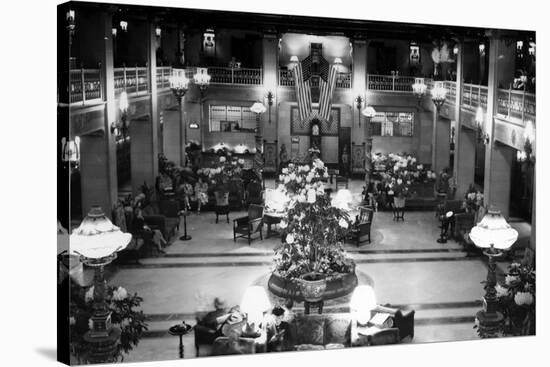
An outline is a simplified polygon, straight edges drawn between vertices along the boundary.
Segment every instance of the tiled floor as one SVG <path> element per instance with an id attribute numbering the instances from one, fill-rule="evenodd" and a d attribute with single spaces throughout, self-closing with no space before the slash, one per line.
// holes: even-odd
<path id="1" fill-rule="evenodd" d="M 404 222 L 393 222 L 391 212 L 376 212 L 374 218 L 372 244 L 363 243 L 359 248 L 349 244 L 345 246 L 356 262 L 359 283 L 373 283 L 378 303 L 409 307 L 416 310 L 414 343 L 476 339 L 476 333 L 472 327 L 475 313 L 481 308 L 482 287 L 480 282 L 486 278 L 487 268 L 481 257 L 469 257 L 453 240 L 443 245 L 436 242 L 439 232 L 433 212 L 406 212 Z M 126 357 L 124 361 L 164 360 L 178 358 L 178 340 L 167 333 L 168 327 L 183 319 L 193 324 L 195 311 L 205 308 L 204 299 L 210 301 L 217 296 L 224 297 L 229 305 L 239 304 L 246 288 L 253 284 L 266 285 L 270 272 L 273 249 L 281 239 L 275 237 L 253 241 L 250 247 L 244 239 L 233 242 L 232 225 L 221 221 L 217 225 L 212 212 L 187 217 L 188 232 L 193 238 L 189 241 L 180 241 L 177 237 L 167 249 L 167 256 L 140 260 L 142 265 L 113 267 L 108 283 L 122 286 L 144 298 L 143 310 L 150 318 L 149 329 L 140 342 L 139 346 Z M 184 337 L 185 358 L 195 357 L 194 338 L 192 334 Z M 347 306 L 348 298 L 327 303 L 327 311 Z M 361 189 L 362 181 L 351 181 L 350 190 L 357 194 Z M 231 213 L 230 218 L 235 218 L 245 213 Z M 206 346 L 200 353 L 209 354 Z M 274 184 L 268 181 L 268 187 Z"/>

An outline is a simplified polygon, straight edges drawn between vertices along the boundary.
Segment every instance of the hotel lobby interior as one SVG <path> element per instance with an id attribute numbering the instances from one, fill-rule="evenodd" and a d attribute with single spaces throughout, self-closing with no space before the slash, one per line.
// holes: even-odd
<path id="1" fill-rule="evenodd" d="M 535 334 L 536 189 L 536 37 L 534 31 L 246 13 L 193 9 L 72 2 L 58 6 L 57 176 L 58 200 L 58 333 L 60 361 L 72 364 L 157 361 L 236 354 L 267 353 L 474 340 Z"/>

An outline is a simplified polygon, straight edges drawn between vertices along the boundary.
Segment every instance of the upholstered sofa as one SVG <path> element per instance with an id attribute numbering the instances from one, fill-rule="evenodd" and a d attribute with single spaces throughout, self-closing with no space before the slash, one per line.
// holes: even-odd
<path id="1" fill-rule="evenodd" d="M 288 335 L 286 337 L 285 343 L 288 347 L 284 349 L 303 350 L 317 350 L 342 348 L 351 346 L 351 327 L 352 321 L 351 314 L 347 313 L 336 313 L 334 314 L 324 314 L 296 315 L 289 325 Z"/>

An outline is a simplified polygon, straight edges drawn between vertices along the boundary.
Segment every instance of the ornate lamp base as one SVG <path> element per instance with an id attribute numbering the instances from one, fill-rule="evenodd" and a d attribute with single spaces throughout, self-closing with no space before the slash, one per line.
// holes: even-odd
<path id="1" fill-rule="evenodd" d="M 493 312 L 488 312 L 484 310 L 477 311 L 476 317 L 478 321 L 478 328 L 480 336 L 484 338 L 492 338 L 501 336 L 502 334 L 504 323 L 504 317 L 501 313 L 497 311 Z"/>
<path id="2" fill-rule="evenodd" d="M 100 337 L 92 335 L 92 331 L 90 331 L 84 335 L 84 340 L 91 345 L 90 353 L 86 356 L 86 360 L 90 363 L 108 363 L 117 361 L 117 348 L 121 334 L 121 329 L 117 327 L 113 327 L 107 332 L 106 336 L 100 336 Z"/>

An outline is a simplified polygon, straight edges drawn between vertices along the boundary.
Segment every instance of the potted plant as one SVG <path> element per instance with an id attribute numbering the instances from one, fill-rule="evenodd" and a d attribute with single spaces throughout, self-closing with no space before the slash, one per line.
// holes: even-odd
<path id="1" fill-rule="evenodd" d="M 122 287 L 108 286 L 106 289 L 106 301 L 108 309 L 111 313 L 111 323 L 121 329 L 120 343 L 118 344 L 114 358 L 119 361 L 123 361 L 125 355 L 129 353 L 133 348 L 137 346 L 144 330 L 148 330 L 144 314 L 139 308 L 143 300 L 137 293 L 130 294 Z M 71 282 L 69 321 L 70 327 L 70 348 L 72 356 L 77 359 L 78 363 L 84 362 L 90 350 L 90 344 L 84 340 L 84 336 L 90 328 L 90 318 L 94 310 L 94 303 L 93 299 L 94 285 L 88 288 L 80 287 L 77 283 Z"/>
<path id="2" fill-rule="evenodd" d="M 350 221 L 346 212 L 341 208 L 332 206 L 330 198 L 325 192 L 323 181 L 328 175 L 327 170 L 322 161 L 315 158 L 310 165 L 290 163 L 282 172 L 279 178 L 280 183 L 278 189 L 285 193 L 289 198 L 288 210 L 280 225 L 283 231 L 284 242 L 275 250 L 274 269 L 278 275 L 288 280 L 298 282 L 304 300 L 313 302 L 321 299 L 325 290 L 327 279 L 342 273 L 354 273 L 355 265 L 352 259 L 348 257 L 344 250 L 343 241 L 348 232 Z"/>

